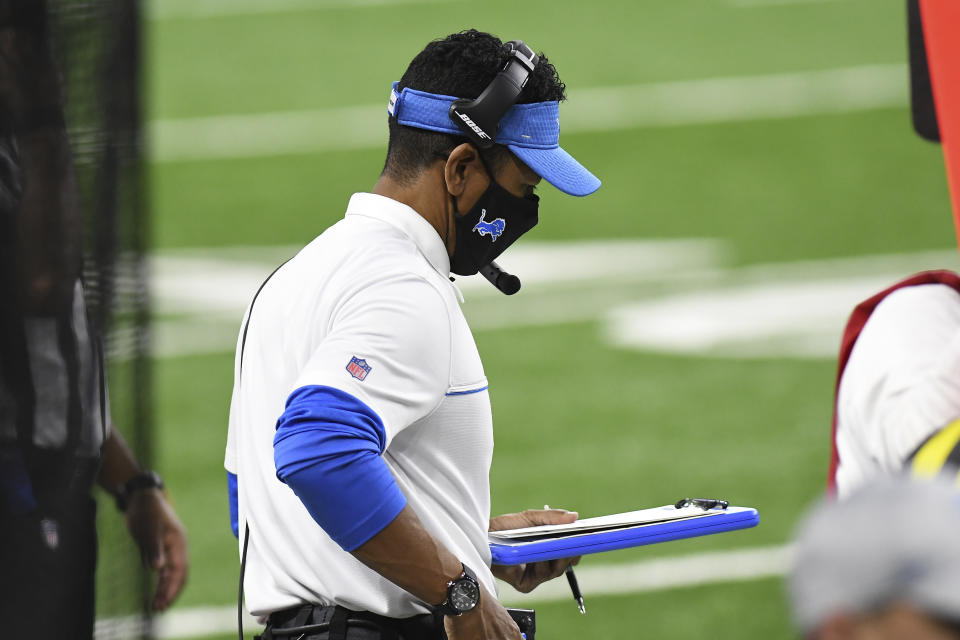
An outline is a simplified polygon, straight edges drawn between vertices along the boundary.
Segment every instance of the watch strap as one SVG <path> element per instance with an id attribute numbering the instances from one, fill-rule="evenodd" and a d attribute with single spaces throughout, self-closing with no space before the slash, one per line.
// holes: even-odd
<path id="1" fill-rule="evenodd" d="M 136 492 L 149 489 L 154 489 L 163 490 L 165 486 L 161 477 L 153 470 L 139 473 L 131 477 L 120 486 L 115 497 L 118 509 L 125 512 L 131 496 Z"/>
<path id="2" fill-rule="evenodd" d="M 434 611 L 445 616 L 457 617 L 475 608 L 480 596 L 482 590 L 474 572 L 468 567 L 461 562 L 462 570 L 460 575 L 447 583 L 447 595 L 444 601 L 440 604 L 433 607 Z M 473 583 L 477 589 L 478 597 L 476 602 L 470 609 L 464 610 L 457 609 L 452 602 L 452 597 L 457 585 L 465 581 Z"/>

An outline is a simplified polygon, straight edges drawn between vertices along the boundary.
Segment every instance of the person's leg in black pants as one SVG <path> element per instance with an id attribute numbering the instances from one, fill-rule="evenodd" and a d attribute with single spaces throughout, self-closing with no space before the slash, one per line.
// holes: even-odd
<path id="1" fill-rule="evenodd" d="M 0 528 L 0 613 L 5 637 L 38 639 L 89 640 L 93 637 L 95 609 L 95 571 L 97 548 L 95 525 L 96 504 L 90 496 L 83 496 L 67 504 L 50 507 L 41 506 L 35 511 L 25 515 L 3 513 Z"/>

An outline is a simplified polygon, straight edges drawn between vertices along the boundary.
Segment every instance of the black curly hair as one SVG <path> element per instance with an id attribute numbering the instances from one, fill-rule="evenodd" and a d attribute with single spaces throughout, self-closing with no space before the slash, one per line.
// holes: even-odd
<path id="1" fill-rule="evenodd" d="M 509 57 L 502 41 L 491 34 L 470 29 L 430 42 L 411 62 L 401 78 L 397 89 L 398 93 L 407 87 L 427 92 L 471 99 L 476 98 L 496 76 Z M 440 133 L 398 124 L 393 118 L 389 118 L 389 141 L 385 165 L 382 173 L 406 185 L 411 184 L 424 168 L 444 157 L 454 148 L 468 139 L 464 136 Z M 547 101 L 561 101 L 565 99 L 565 85 L 560 81 L 555 68 L 541 52 L 538 63 L 516 103 L 527 103 Z M 495 145 L 481 154 L 491 167 L 498 168 L 506 158 L 507 149 L 501 145 Z"/>

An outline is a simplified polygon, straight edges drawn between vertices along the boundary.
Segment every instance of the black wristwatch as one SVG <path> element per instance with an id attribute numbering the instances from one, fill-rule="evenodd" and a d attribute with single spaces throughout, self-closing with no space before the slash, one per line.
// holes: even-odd
<path id="1" fill-rule="evenodd" d="M 125 511 L 128 505 L 131 495 L 138 491 L 149 489 L 156 489 L 163 490 L 165 486 L 160 476 L 154 471 L 146 471 L 133 476 L 120 486 L 115 497 L 117 506 L 120 511 Z"/>
<path id="2" fill-rule="evenodd" d="M 445 616 L 456 617 L 473 610 L 479 602 L 481 593 L 481 588 L 473 571 L 462 563 L 462 572 L 460 576 L 447 583 L 447 598 L 439 605 L 435 606 L 435 610 Z"/>

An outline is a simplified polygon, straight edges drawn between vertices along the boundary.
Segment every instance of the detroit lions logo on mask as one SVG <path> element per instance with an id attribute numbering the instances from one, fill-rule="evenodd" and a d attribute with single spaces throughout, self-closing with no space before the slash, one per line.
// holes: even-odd
<path id="1" fill-rule="evenodd" d="M 472 230 L 477 232 L 480 236 L 491 235 L 491 242 L 495 242 L 503 233 L 505 229 L 505 220 L 502 218 L 498 218 L 492 221 L 488 222 L 484 219 L 487 210 L 483 208 L 479 222 L 474 226 Z"/>

